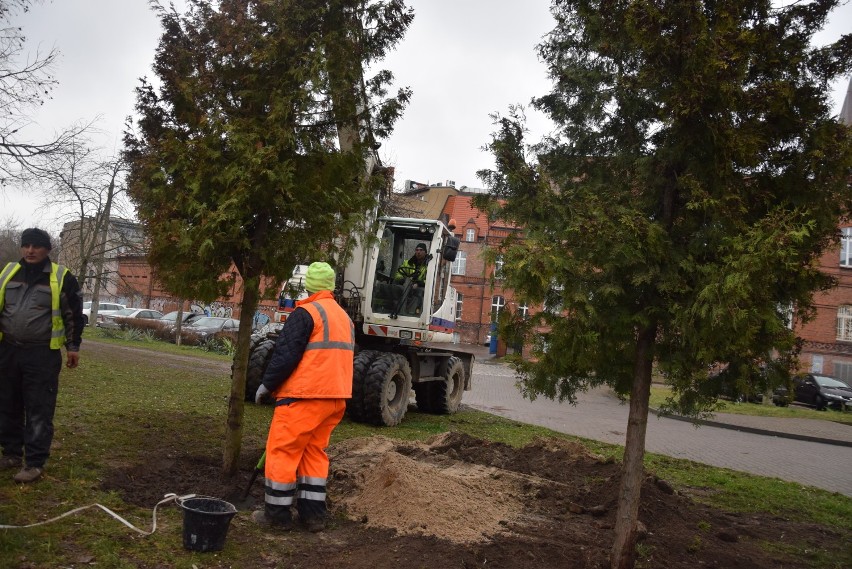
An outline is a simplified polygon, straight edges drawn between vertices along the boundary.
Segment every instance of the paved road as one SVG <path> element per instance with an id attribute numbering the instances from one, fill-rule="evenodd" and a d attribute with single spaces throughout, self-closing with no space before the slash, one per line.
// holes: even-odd
<path id="1" fill-rule="evenodd" d="M 789 439 L 709 426 L 696 427 L 690 423 L 673 419 L 650 416 L 646 440 L 647 451 L 707 464 L 800 483 L 852 496 L 852 447 Z M 477 362 L 474 368 L 474 390 L 465 393 L 463 402 L 471 407 L 515 420 L 590 439 L 624 445 L 628 408 L 606 389 L 600 388 L 582 395 L 576 407 L 541 398 L 533 402 L 522 399 L 514 385 L 515 379 L 512 370 L 504 364 Z"/>

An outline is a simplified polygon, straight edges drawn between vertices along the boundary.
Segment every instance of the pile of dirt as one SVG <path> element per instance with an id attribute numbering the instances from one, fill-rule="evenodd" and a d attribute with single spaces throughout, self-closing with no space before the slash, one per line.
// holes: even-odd
<path id="1" fill-rule="evenodd" d="M 422 443 L 402 442 L 380 437 L 349 440 L 328 449 L 332 462 L 328 492 L 334 521 L 325 533 L 271 533 L 261 549 L 256 546 L 256 531 L 243 512 L 234 519 L 224 554 L 237 547 L 241 559 L 255 555 L 250 566 L 307 568 L 321 566 L 355 569 L 388 569 L 400 567 L 434 567 L 589 568 L 606 566 L 613 535 L 620 473 L 619 465 L 589 453 L 584 446 L 560 439 L 540 439 L 520 449 L 451 432 Z M 640 567 L 794 568 L 807 566 L 784 555 L 782 550 L 805 549 L 843 564 L 845 537 L 830 529 L 767 516 L 742 515 L 709 508 L 674 490 L 666 482 L 649 476 L 644 483 L 639 517 L 646 531 L 640 544 Z M 254 465 L 246 460 L 238 479 L 226 485 L 219 481 L 219 456 L 186 456 L 178 444 L 162 441 L 134 465 L 115 465 L 103 481 L 103 487 L 120 493 L 126 501 L 148 508 L 162 498 L 163 489 L 177 493 L 201 493 L 231 500 L 246 509 L 262 507 L 263 485 L 255 483 L 250 504 L 238 501 Z"/>
<path id="2" fill-rule="evenodd" d="M 401 535 L 430 535 L 459 543 L 483 542 L 521 514 L 520 487 L 517 479 L 501 476 L 496 468 L 437 460 L 441 456 L 433 453 L 434 446 L 443 444 L 442 438 L 429 445 L 413 445 L 397 449 L 391 441 L 380 437 L 355 440 L 337 447 L 333 456 L 335 486 L 341 494 L 338 504 L 349 518 L 373 527 L 392 529 Z"/>

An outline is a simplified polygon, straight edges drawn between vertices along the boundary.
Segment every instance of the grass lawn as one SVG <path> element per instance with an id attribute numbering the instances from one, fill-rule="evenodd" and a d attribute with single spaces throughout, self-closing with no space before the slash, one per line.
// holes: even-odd
<path id="1" fill-rule="evenodd" d="M 132 464 L 141 451 L 167 439 L 221 454 L 230 382 L 228 357 L 163 343 L 97 339 L 101 349 L 84 349 L 78 370 L 62 370 L 54 447 L 44 479 L 32 485 L 17 485 L 5 471 L 0 478 L 0 525 L 25 525 L 43 521 L 78 507 L 98 503 L 114 510 L 140 529 L 151 530 L 151 504 L 146 509 L 123 501 L 121 495 L 103 489 L 104 476 L 118 465 Z M 0 530 L 0 567 L 38 568 L 94 566 L 101 567 L 247 567 L 238 547 L 218 554 L 198 554 L 181 549 L 181 512 L 173 506 L 159 510 L 159 528 L 152 536 L 141 537 L 101 511 L 92 509 L 37 528 Z M 852 531 L 852 499 L 798 484 L 739 473 L 657 455 L 647 455 L 646 467 L 679 488 L 701 488 L 702 500 L 737 512 L 762 513 L 831 526 L 846 532 Z M 520 446 L 540 436 L 574 438 L 476 411 L 466 410 L 450 417 L 410 413 L 398 428 L 376 428 L 344 420 L 334 434 L 333 442 L 353 437 L 380 435 L 420 441 L 444 431 L 458 431 L 480 438 Z M 262 451 L 272 410 L 269 406 L 246 405 L 242 461 L 253 463 Z M 596 452 L 620 460 L 622 448 L 591 441 L 582 441 Z M 166 354 L 197 357 L 194 362 L 167 360 Z M 263 530 L 244 526 L 242 532 L 254 532 L 260 544 Z M 109 345 L 134 347 L 133 353 L 109 349 Z M 155 488 L 161 496 L 173 488 Z M 813 567 L 833 567 L 838 565 L 816 563 Z M 87 331 L 90 341 L 98 336 Z"/>
<path id="2" fill-rule="evenodd" d="M 721 400 L 717 411 L 721 413 L 786 418 L 797 418 L 830 421 L 852 425 L 852 412 L 833 410 L 817 411 L 816 409 L 798 405 L 790 405 L 786 407 L 779 407 L 771 403 L 743 403 Z M 651 389 L 650 407 L 659 408 L 670 394 L 670 387 L 654 384 Z"/>

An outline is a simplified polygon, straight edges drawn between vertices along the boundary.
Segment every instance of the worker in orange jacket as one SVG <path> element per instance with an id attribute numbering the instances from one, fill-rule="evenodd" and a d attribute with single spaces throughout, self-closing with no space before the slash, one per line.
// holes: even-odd
<path id="1" fill-rule="evenodd" d="M 309 265 L 304 284 L 310 296 L 299 302 L 282 327 L 270 361 L 255 397 L 256 403 L 269 396 L 275 399 L 275 405 L 266 448 L 265 477 L 265 510 L 253 512 L 252 519 L 259 523 L 289 529 L 293 527 L 291 505 L 296 501 L 299 518 L 311 532 L 324 530 L 327 516 L 326 491 L 329 463 L 326 451 L 332 432 L 344 415 L 346 399 L 351 398 L 355 339 L 353 322 L 333 297 L 335 272 L 326 262 L 316 262 Z"/>

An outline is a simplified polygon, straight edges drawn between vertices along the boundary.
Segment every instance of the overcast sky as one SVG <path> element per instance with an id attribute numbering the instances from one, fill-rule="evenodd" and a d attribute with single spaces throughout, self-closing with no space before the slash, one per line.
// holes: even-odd
<path id="1" fill-rule="evenodd" d="M 534 48 L 553 26 L 548 0 L 408 0 L 417 15 L 401 45 L 381 66 L 393 70 L 397 86 L 412 87 L 414 95 L 392 138 L 384 142 L 380 152 L 384 163 L 395 166 L 398 188 L 407 179 L 425 183 L 455 181 L 457 186 L 481 187 L 475 171 L 494 166 L 490 156 L 480 149 L 489 142 L 493 128 L 489 113 L 505 113 L 510 104 L 527 104 L 533 96 L 544 95 L 549 89 L 544 67 L 537 59 Z M 30 50 L 56 47 L 62 52 L 54 73 L 59 85 L 33 119 L 48 134 L 81 120 L 91 120 L 100 115 L 101 143 L 109 152 L 119 151 L 124 118 L 133 111 L 135 89 L 141 76 L 153 77 L 151 66 L 160 31 L 158 22 L 145 0 L 47 0 L 15 20 L 27 37 Z M 34 211 L 33 204 L 9 187 L 0 190 L 0 223 L 13 214 L 23 226 L 38 225 L 59 233 L 52 214 Z M 852 2 L 848 2 L 833 14 L 828 28 L 816 40 L 820 44 L 832 41 L 852 28 Z M 545 119 L 529 111 L 528 118 L 534 139 L 548 130 Z M 833 84 L 834 113 L 839 113 L 849 78 Z"/>

